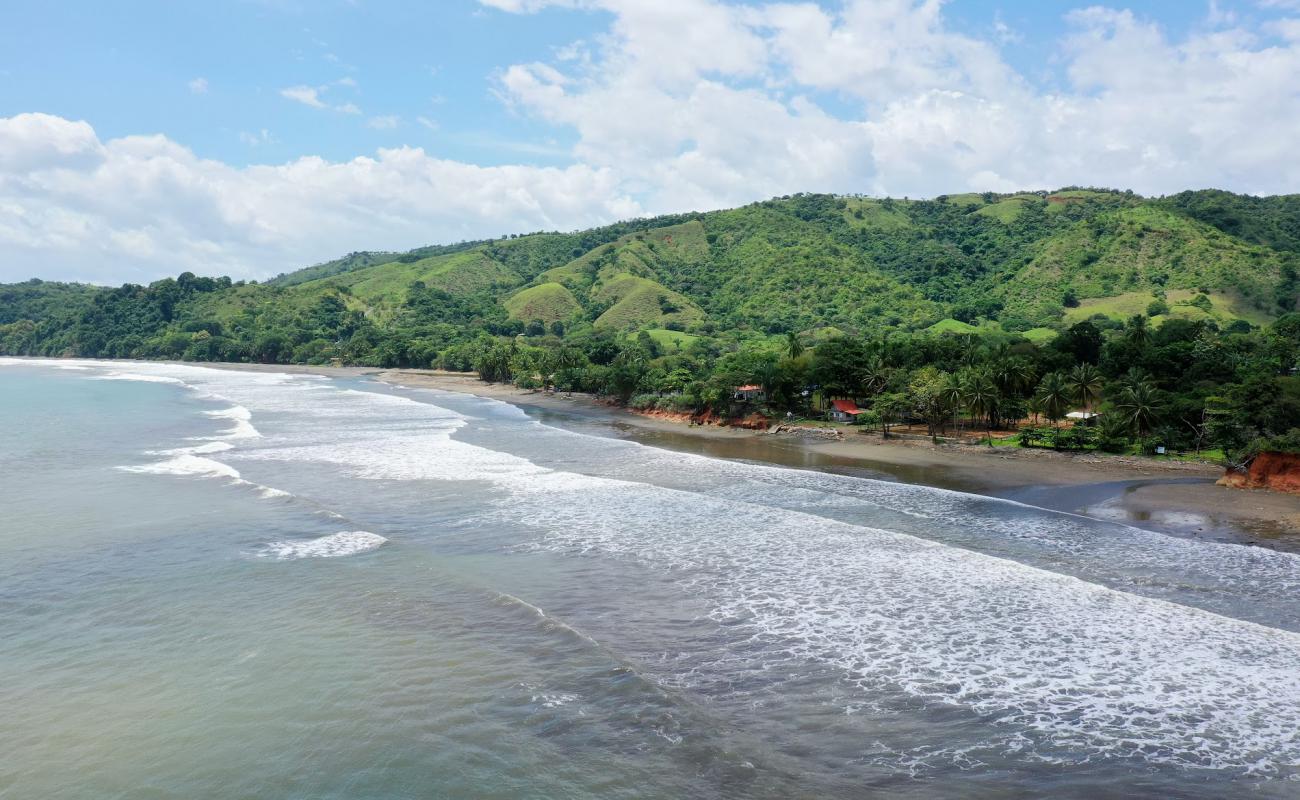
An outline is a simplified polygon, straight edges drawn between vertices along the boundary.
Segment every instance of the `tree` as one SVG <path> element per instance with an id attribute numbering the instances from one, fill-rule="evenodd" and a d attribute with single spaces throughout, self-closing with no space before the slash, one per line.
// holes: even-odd
<path id="1" fill-rule="evenodd" d="M 1075 367 L 1070 373 L 1068 380 L 1068 384 L 1073 400 L 1086 410 L 1091 410 L 1094 404 L 1100 400 L 1103 384 L 1103 379 L 1099 369 L 1089 364 L 1082 364 Z"/>
<path id="2" fill-rule="evenodd" d="M 797 359 L 804 353 L 805 349 L 796 332 L 792 331 L 787 333 L 786 338 L 786 354 L 791 359 Z"/>
<path id="3" fill-rule="evenodd" d="M 1144 315 L 1138 314 L 1130 318 L 1125 331 L 1125 337 L 1128 342 L 1139 349 L 1145 348 L 1151 341 L 1151 331 L 1148 318 Z"/>
<path id="4" fill-rule="evenodd" d="M 1158 419 L 1159 411 L 1159 402 L 1155 388 L 1146 382 L 1140 382 L 1123 390 L 1115 405 L 1116 410 L 1132 429 L 1136 429 L 1138 435 L 1143 438 L 1151 431 Z"/>
<path id="5" fill-rule="evenodd" d="M 1045 417 L 1057 428 L 1059 422 L 1065 415 L 1069 407 L 1071 399 L 1069 386 L 1060 374 L 1054 372 L 1044 377 L 1039 386 L 1036 398 Z"/>
<path id="6" fill-rule="evenodd" d="M 877 396 L 874 405 L 874 410 L 878 416 L 881 423 L 883 438 L 889 438 L 889 425 L 901 418 L 908 408 L 908 398 L 901 393 L 887 393 Z"/>
<path id="7" fill-rule="evenodd" d="M 938 430 L 947 418 L 949 410 L 945 390 L 951 376 L 932 366 L 926 366 L 915 373 L 908 387 L 916 412 L 926 420 L 928 432 L 932 439 L 937 441 Z"/>
<path id="8" fill-rule="evenodd" d="M 958 417 L 960 411 L 965 403 L 965 392 L 962 380 L 954 375 L 948 375 L 942 388 L 942 394 L 945 403 L 952 413 L 954 428 L 954 432 L 960 432 Z"/>
<path id="9" fill-rule="evenodd" d="M 986 431 L 989 445 L 993 445 L 991 429 L 1000 404 L 1001 395 L 992 376 L 986 370 L 971 374 L 965 386 L 965 401 L 968 409 L 975 418 L 984 418 Z"/>

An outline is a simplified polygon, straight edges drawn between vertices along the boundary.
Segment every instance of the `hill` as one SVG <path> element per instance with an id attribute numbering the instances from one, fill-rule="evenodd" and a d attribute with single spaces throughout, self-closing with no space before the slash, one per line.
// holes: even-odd
<path id="1" fill-rule="evenodd" d="M 0 326 L 23 325 L 21 338 L 10 330 L 4 351 L 21 353 L 414 364 L 442 363 L 482 337 L 562 335 L 567 339 L 653 331 L 652 343 L 669 334 L 689 334 L 692 346 L 733 347 L 742 342 L 831 329 L 855 336 L 907 331 L 933 336 L 1030 333 L 1039 343 L 1090 317 L 1120 321 L 1147 312 L 1157 326 L 1168 319 L 1260 326 L 1295 308 L 1300 257 L 1300 201 L 1297 197 L 1255 198 L 1208 190 L 1150 201 L 1127 192 L 1069 187 L 1056 192 L 950 195 L 922 201 L 807 195 L 784 197 L 723 211 L 637 220 L 575 233 L 545 233 L 421 248 L 407 253 L 360 252 L 256 284 L 184 275 L 145 287 L 103 288 L 34 282 L 0 288 Z"/>

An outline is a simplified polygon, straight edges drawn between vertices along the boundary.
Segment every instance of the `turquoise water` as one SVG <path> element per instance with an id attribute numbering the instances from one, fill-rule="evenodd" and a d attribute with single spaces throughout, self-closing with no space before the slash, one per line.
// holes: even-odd
<path id="1" fill-rule="evenodd" d="M 1292 554 L 1173 537 L 943 490 L 705 458 L 543 425 L 508 405 L 466 396 L 389 387 L 374 382 L 150 364 L 0 360 L 0 710 L 0 798 L 837 797 L 1293 797 L 1300 794 L 1300 561 Z"/>

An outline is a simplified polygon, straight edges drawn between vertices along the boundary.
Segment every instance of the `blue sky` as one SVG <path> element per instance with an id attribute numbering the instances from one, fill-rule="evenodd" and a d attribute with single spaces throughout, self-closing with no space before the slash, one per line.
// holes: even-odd
<path id="1" fill-rule="evenodd" d="M 308 153 L 338 160 L 399 144 L 418 144 L 451 157 L 485 163 L 512 163 L 524 155 L 535 161 L 537 146 L 564 140 L 563 132 L 551 131 L 509 112 L 490 92 L 490 76 L 505 64 L 547 59 L 554 48 L 597 31 L 601 15 L 561 12 L 524 16 L 485 9 L 473 0 L 442 0 L 438 2 L 364 3 L 222 2 L 28 3 L 11 9 L 0 37 L 0 70 L 4 70 L 0 115 L 39 111 L 91 122 L 103 137 L 159 131 L 203 155 L 232 163 L 283 161 Z M 331 102 L 356 104 L 364 114 L 328 116 L 282 97 L 279 90 L 298 85 L 333 87 L 323 93 Z M 373 118 L 393 115 L 403 119 L 396 129 L 377 130 L 366 123 Z M 254 143 L 240 133 L 259 136 L 266 129 L 274 140 Z M 207 92 L 194 93 L 190 81 L 206 80 Z M 435 132 L 418 123 L 419 116 L 438 124 Z M 342 80 L 355 81 L 356 87 L 336 84 Z"/>
<path id="2" fill-rule="evenodd" d="M 596 37 L 609 22 L 609 14 L 554 8 L 527 15 L 506 13 L 469 0 L 426 2 L 277 2 L 76 2 L 15 4 L 0 35 L 0 116 L 35 110 L 91 122 L 103 138 L 159 132 L 205 156 L 236 164 L 285 161 L 305 154 L 340 160 L 401 144 L 417 145 L 449 158 L 486 164 L 567 162 L 574 134 L 511 112 L 493 92 L 492 77 L 507 65 L 547 60 L 571 41 Z M 1016 37 L 1002 46 L 1007 62 L 1038 83 L 1058 82 L 1061 64 L 1053 52 L 1065 30 L 1066 3 L 1017 0 L 954 0 L 944 9 L 954 29 L 995 39 L 999 21 Z M 1187 0 L 1142 0 L 1122 4 L 1179 34 L 1202 22 L 1209 5 Z M 279 90 L 293 86 L 330 87 L 321 96 L 336 104 L 353 103 L 363 113 L 327 115 L 283 97 Z M 375 129 L 372 119 L 399 116 L 396 128 Z M 1247 3 L 1220 3 L 1221 8 L 1261 14 Z M 190 81 L 205 80 L 206 92 L 192 92 Z M 418 121 L 422 117 L 438 126 L 434 131 Z"/>
<path id="3" fill-rule="evenodd" d="M 1067 183 L 1113 185 L 1153 194 L 1211 185 L 1249 192 L 1296 191 L 1297 175 L 1276 142 L 1295 139 L 1300 110 L 1293 84 L 1300 65 L 1300 0 L 1119 0 L 1109 4 L 1015 0 L 828 0 L 816 3 L 708 0 L 441 0 L 437 2 L 246 0 L 235 2 L 13 3 L 0 30 L 0 148 L 0 203 L 17 211 L 0 228 L 0 280 L 44 273 L 90 280 L 143 279 L 184 267 L 253 277 L 362 248 L 394 248 L 523 230 L 581 227 L 630 215 L 720 207 L 802 190 L 921 196 L 978 189 L 1050 188 Z"/>

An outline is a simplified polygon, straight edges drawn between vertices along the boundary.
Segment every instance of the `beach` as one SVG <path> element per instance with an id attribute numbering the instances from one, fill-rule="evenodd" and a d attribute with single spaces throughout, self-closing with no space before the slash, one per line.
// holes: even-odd
<path id="1" fill-rule="evenodd" d="M 349 369 L 115 361 L 0 359 L 0 456 L 14 468 L 1 487 L 0 574 L 9 608 L 0 659 L 9 668 L 0 699 L 14 723 L 0 731 L 7 789 L 21 797 L 129 796 L 145 785 L 174 796 L 422 797 L 431 785 L 448 796 L 791 798 L 1140 797 L 1290 797 L 1300 765 L 1296 553 L 1251 546 L 1243 508 L 1271 494 L 1223 491 L 1220 510 L 1209 508 L 1212 474 L 1034 456 L 884 444 L 855 433 L 838 442 L 683 425 L 629 414 L 590 398 L 522 394 L 459 377 Z M 1106 520 L 1160 489 L 1193 494 L 1175 513 L 1203 516 L 1200 533 L 1175 536 Z M 1090 516 L 1042 509 L 1053 502 L 1084 507 Z M 1143 528 L 1179 522 L 1152 512 Z"/>
<path id="2" fill-rule="evenodd" d="M 471 374 L 409 370 L 335 369 L 304 367 L 303 372 L 367 375 L 394 385 L 465 393 L 511 403 L 543 421 L 637 441 L 647 445 L 717 457 L 768 463 L 917 484 L 996 497 L 1190 538 L 1255 545 L 1300 552 L 1300 496 L 1274 492 L 1231 489 L 1214 485 L 1224 469 L 1209 463 L 958 445 L 941 445 L 849 431 L 840 439 L 760 432 L 726 427 L 695 425 L 620 409 L 585 395 L 522 390 L 511 385 L 484 383 Z"/>

